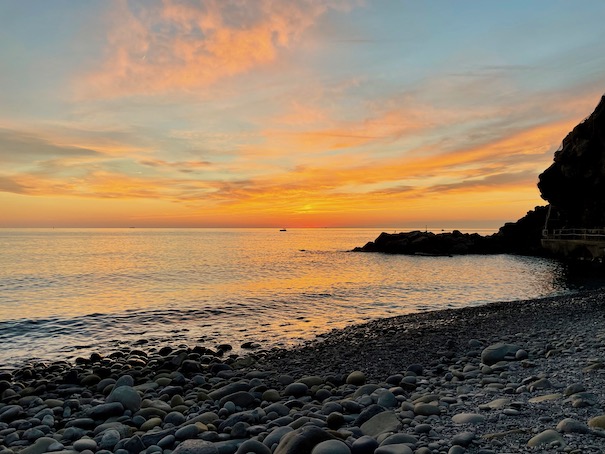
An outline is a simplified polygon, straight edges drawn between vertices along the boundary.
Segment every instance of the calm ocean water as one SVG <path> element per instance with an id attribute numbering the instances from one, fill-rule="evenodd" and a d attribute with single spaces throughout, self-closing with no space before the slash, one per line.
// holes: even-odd
<path id="1" fill-rule="evenodd" d="M 266 347 L 292 345 L 332 329 L 373 319 L 415 312 L 480 304 L 493 301 L 523 299 L 565 293 L 573 290 L 559 262 L 544 259 L 512 256 L 413 257 L 346 252 L 378 236 L 380 229 L 297 229 L 281 232 L 275 229 L 0 229 L 0 366 L 12 365 L 29 358 L 68 359 L 96 352 L 107 353 L 126 345 L 145 348 L 180 344 L 213 346 L 227 341 L 236 347 L 249 340 Z"/>

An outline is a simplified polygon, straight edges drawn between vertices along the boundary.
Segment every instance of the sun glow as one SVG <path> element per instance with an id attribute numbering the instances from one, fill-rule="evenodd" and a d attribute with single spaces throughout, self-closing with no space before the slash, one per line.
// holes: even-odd
<path id="1" fill-rule="evenodd" d="M 0 21 L 7 39 L 0 54 L 13 65 L 3 70 L 3 101 L 0 105 L 0 227 L 33 226 L 121 226 L 125 225 L 202 227 L 279 226 L 381 226 L 428 222 L 499 223 L 515 220 L 542 202 L 536 187 L 537 176 L 551 163 L 554 152 L 570 129 L 593 110 L 605 85 L 599 16 L 565 6 L 549 15 L 549 27 L 542 27 L 544 9 L 529 4 L 508 8 L 476 2 L 473 21 L 450 4 L 431 9 L 420 4 L 299 0 L 286 3 L 273 0 L 243 3 L 229 1 L 179 2 L 91 2 L 57 14 L 51 6 L 27 0 L 12 8 L 0 4 Z M 576 29 L 577 46 L 563 45 L 558 29 Z M 27 32 L 24 26 L 35 11 L 41 29 L 65 32 Z M 512 34 L 509 23 L 519 23 L 520 30 Z M 479 24 L 489 24 L 489 36 Z M 574 66 L 586 70 L 581 78 Z"/>

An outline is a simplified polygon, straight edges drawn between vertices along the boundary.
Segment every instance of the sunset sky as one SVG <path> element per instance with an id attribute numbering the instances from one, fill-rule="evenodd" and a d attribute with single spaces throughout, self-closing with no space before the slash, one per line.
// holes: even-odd
<path id="1" fill-rule="evenodd" d="M 217 1 L 18 0 L 0 2 L 0 227 L 283 227 L 353 227 L 462 226 L 493 227 L 519 218 L 542 201 L 536 186 L 538 174 L 548 167 L 564 136 L 594 109 L 605 90 L 605 4 L 602 0 L 468 1 L 285 1 L 281 0 Z"/>

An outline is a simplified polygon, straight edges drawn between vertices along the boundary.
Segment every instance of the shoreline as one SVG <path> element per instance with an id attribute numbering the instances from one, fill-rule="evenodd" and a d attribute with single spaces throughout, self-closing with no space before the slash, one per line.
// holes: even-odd
<path id="1" fill-rule="evenodd" d="M 401 365 L 417 362 L 428 362 L 437 360 L 446 352 L 458 354 L 463 352 L 469 340 L 479 339 L 486 343 L 496 342 L 500 339 L 525 331 L 543 332 L 549 324 L 558 321 L 563 316 L 569 316 L 567 323 L 581 323 L 583 313 L 595 310 L 602 311 L 605 318 L 605 292 L 601 295 L 600 289 L 573 292 L 568 294 L 524 300 L 502 301 L 458 308 L 432 310 L 379 319 L 334 330 L 319 336 L 299 347 L 291 349 L 281 349 L 277 352 L 269 353 L 268 363 L 291 369 L 290 358 L 307 358 L 318 352 L 333 353 L 342 352 L 345 357 L 356 357 L 344 363 L 349 368 L 363 369 L 375 380 L 389 373 L 388 367 L 377 365 L 373 358 L 380 352 L 382 360 L 399 358 Z M 323 364 L 315 362 L 310 365 L 317 370 L 333 367 L 334 363 Z M 531 318 L 539 313 L 542 317 L 539 321 Z M 351 348 L 357 349 L 352 353 Z M 591 316 L 588 321 L 593 321 Z"/>
<path id="2" fill-rule="evenodd" d="M 203 347 L 141 350 L 135 346 L 103 357 L 97 354 L 70 364 L 65 362 L 39 363 L 0 374 L 0 453 L 69 452 L 131 453 L 138 452 L 183 453 L 202 448 L 213 453 L 255 452 L 259 454 L 321 452 L 363 453 L 438 453 L 555 452 L 605 452 L 605 296 L 600 289 L 568 295 L 410 314 L 372 321 L 332 331 L 298 348 L 254 352 L 244 357 L 228 357 L 230 351 Z M 508 345 L 504 355 L 495 362 L 484 354 L 494 344 Z"/>

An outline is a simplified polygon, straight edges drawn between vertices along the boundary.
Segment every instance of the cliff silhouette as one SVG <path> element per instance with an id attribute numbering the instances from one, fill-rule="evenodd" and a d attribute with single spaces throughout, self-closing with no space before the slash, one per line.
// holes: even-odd
<path id="1" fill-rule="evenodd" d="M 605 96 L 603 96 L 593 113 L 571 131 L 564 139 L 560 148 L 555 152 L 553 164 L 540 175 L 538 186 L 542 197 L 551 205 L 551 214 L 549 221 L 549 228 L 605 228 Z"/>
<path id="2" fill-rule="evenodd" d="M 438 234 L 418 231 L 389 234 L 384 232 L 375 240 L 353 250 L 360 252 L 379 252 L 400 254 L 444 255 L 509 253 L 527 255 L 550 255 L 550 251 L 543 248 L 541 242 L 544 229 L 576 228 L 581 229 L 605 228 L 605 96 L 603 96 L 592 114 L 575 127 L 564 139 L 560 147 L 554 154 L 554 163 L 538 176 L 538 188 L 543 198 L 549 205 L 536 207 L 519 220 L 502 226 L 496 234 L 488 236 L 473 234 L 464 234 L 458 231 Z"/>

